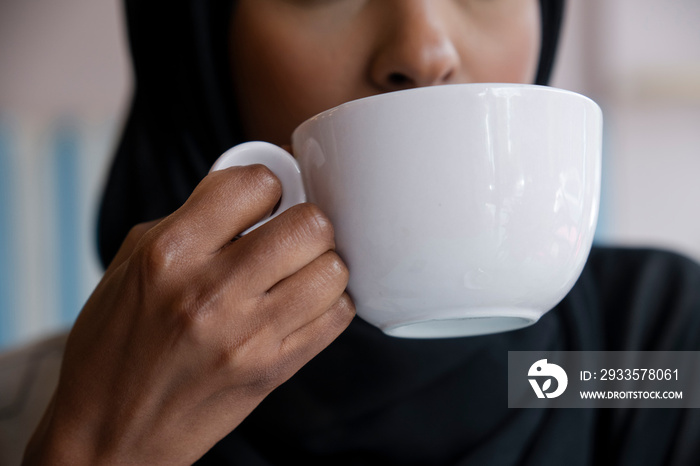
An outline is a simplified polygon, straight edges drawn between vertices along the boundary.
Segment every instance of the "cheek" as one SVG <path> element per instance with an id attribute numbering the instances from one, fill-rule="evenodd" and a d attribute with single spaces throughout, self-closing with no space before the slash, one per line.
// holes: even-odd
<path id="1" fill-rule="evenodd" d="M 476 69 L 479 75 L 477 80 L 483 82 L 496 81 L 501 80 L 506 82 L 525 83 L 530 83 L 534 81 L 539 55 L 539 40 L 521 40 L 508 43 L 500 43 L 488 49 L 488 54 L 483 57 L 483 66 Z"/>
<path id="2" fill-rule="evenodd" d="M 235 93 L 246 137 L 281 144 L 288 143 L 292 132 L 297 125 L 313 115 L 350 99 L 348 92 L 351 88 L 355 73 L 338 60 L 333 50 L 343 48 L 343 44 L 315 40 L 313 35 L 300 34 L 297 28 L 284 27 L 284 24 L 271 23 L 264 18 L 257 19 L 249 16 L 245 21 L 234 21 L 230 47 L 231 51 Z"/>
<path id="3" fill-rule="evenodd" d="M 525 1 L 519 0 L 517 7 L 511 2 L 501 0 L 504 5 L 509 4 L 514 7 L 509 13 L 493 15 L 490 19 L 486 14 L 471 25 L 471 29 L 462 45 L 462 53 L 465 59 L 470 80 L 477 82 L 499 82 L 532 83 L 534 79 L 539 59 L 541 35 L 540 15 L 538 2 L 530 0 Z"/>

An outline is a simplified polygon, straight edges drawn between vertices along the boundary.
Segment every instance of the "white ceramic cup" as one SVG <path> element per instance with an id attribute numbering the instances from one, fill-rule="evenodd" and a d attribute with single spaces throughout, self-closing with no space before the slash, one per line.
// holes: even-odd
<path id="1" fill-rule="evenodd" d="M 283 190 L 281 205 L 275 215 L 308 198 L 325 212 L 335 227 L 337 251 L 350 270 L 348 289 L 359 316 L 391 336 L 429 338 L 477 335 L 518 329 L 532 324 L 564 298 L 579 277 L 590 250 L 598 217 L 601 170 L 602 112 L 592 100 L 572 92 L 542 86 L 506 84 L 463 84 L 420 88 L 384 94 L 345 103 L 305 121 L 292 134 L 293 157 L 279 147 L 261 142 L 244 143 L 225 152 L 211 170 L 263 162 L 281 179 Z"/>

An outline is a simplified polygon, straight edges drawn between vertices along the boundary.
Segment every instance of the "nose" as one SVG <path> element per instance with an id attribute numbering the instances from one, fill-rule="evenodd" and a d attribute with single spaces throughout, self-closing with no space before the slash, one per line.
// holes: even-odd
<path id="1" fill-rule="evenodd" d="M 445 21 L 437 7 L 438 2 L 434 0 L 399 0 L 392 2 L 385 0 L 388 7 L 384 31 L 371 62 L 370 77 L 376 87 L 385 92 L 417 87 L 446 84 L 455 78 L 460 65 L 460 58 Z"/>

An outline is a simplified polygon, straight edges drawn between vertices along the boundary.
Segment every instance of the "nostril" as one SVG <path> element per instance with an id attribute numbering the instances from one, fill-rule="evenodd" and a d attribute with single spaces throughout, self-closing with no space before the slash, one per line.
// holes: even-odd
<path id="1" fill-rule="evenodd" d="M 394 72 L 389 75 L 388 78 L 389 83 L 393 86 L 400 86 L 398 87 L 406 86 L 411 84 L 411 79 L 402 73 Z"/>
<path id="2" fill-rule="evenodd" d="M 449 70 L 442 78 L 442 83 L 447 83 L 451 82 L 454 75 L 454 70 Z"/>

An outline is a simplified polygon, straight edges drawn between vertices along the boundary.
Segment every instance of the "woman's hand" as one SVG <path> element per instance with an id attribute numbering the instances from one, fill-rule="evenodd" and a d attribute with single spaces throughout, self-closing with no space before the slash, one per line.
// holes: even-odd
<path id="1" fill-rule="evenodd" d="M 264 166 L 235 167 L 207 175 L 181 209 L 159 222 L 134 227 L 78 318 L 68 340 L 59 383 L 51 403 L 25 454 L 26 464 L 94 464 L 101 463 L 191 464 L 234 428 L 275 388 L 284 382 L 340 334 L 354 317 L 354 306 L 344 291 L 349 273 L 334 249 L 333 229 L 329 221 L 318 208 L 310 204 L 298 205 L 232 243 L 231 239 L 271 211 L 282 192 L 278 181 Z"/>

